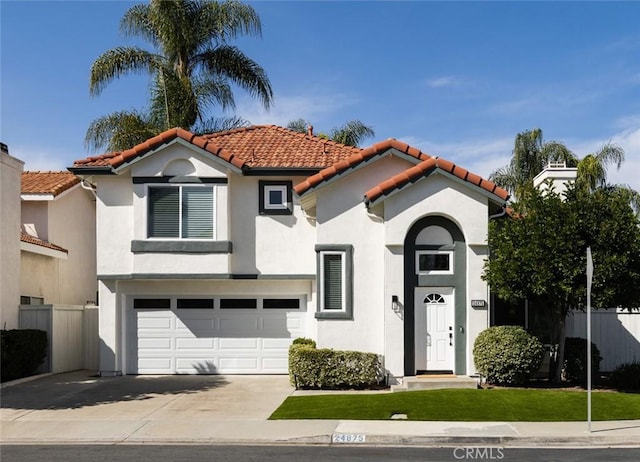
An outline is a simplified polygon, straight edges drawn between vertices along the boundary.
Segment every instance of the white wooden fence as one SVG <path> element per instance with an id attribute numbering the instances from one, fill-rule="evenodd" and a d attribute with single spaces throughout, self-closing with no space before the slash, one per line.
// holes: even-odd
<path id="1" fill-rule="evenodd" d="M 49 372 L 58 373 L 82 369 L 97 370 L 99 366 L 98 306 L 57 305 L 21 305 L 19 315 L 19 329 L 38 329 L 46 331 L 48 336 L 48 344 L 47 357 L 39 372 Z"/>
<path id="2" fill-rule="evenodd" d="M 640 311 L 629 312 L 621 309 L 602 309 L 600 310 L 592 310 L 592 342 L 596 344 L 603 359 L 600 365 L 600 371 L 611 371 L 621 364 L 635 361 L 640 362 Z M 567 318 L 567 337 L 587 337 L 586 327 L 587 313 L 576 311 L 569 314 Z"/>

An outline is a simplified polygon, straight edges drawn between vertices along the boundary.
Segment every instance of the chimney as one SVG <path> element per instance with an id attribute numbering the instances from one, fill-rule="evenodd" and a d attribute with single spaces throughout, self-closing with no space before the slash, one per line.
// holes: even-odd
<path id="1" fill-rule="evenodd" d="M 8 145 L 4 143 L 0 142 L 0 151 L 4 153 L 9 154 L 9 152 Z"/>
<path id="2" fill-rule="evenodd" d="M 307 132 L 309 136 L 313 136 L 313 127 L 310 123 L 307 127 Z"/>

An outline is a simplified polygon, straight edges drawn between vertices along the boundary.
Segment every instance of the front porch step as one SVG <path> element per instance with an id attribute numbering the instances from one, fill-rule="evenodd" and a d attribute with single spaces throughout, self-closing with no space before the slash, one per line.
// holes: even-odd
<path id="1" fill-rule="evenodd" d="M 440 389 L 445 389 L 462 388 L 477 389 L 480 379 L 467 376 L 457 376 L 445 377 L 441 376 L 435 377 L 420 377 L 411 376 L 407 377 L 404 377 L 402 385 L 391 385 L 391 392 Z"/>

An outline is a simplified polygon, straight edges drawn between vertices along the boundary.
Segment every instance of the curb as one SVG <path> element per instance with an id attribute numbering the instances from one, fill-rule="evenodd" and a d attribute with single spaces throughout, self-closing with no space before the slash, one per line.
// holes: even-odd
<path id="1" fill-rule="evenodd" d="M 54 375 L 53 373 L 49 372 L 50 373 L 45 373 L 26 377 L 18 379 L 0 384 L 0 389 L 2 389 L 29 382 L 42 378 Z"/>

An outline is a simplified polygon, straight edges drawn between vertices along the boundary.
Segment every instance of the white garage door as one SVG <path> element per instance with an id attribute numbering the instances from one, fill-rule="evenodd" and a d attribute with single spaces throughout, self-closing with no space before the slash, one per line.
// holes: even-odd
<path id="1" fill-rule="evenodd" d="M 127 373 L 140 374 L 287 374 L 288 348 L 294 338 L 305 336 L 306 298 L 285 296 L 279 298 L 242 298 L 234 297 L 206 298 L 184 298 L 178 297 L 156 298 L 133 298 L 129 312 L 128 359 Z"/>

